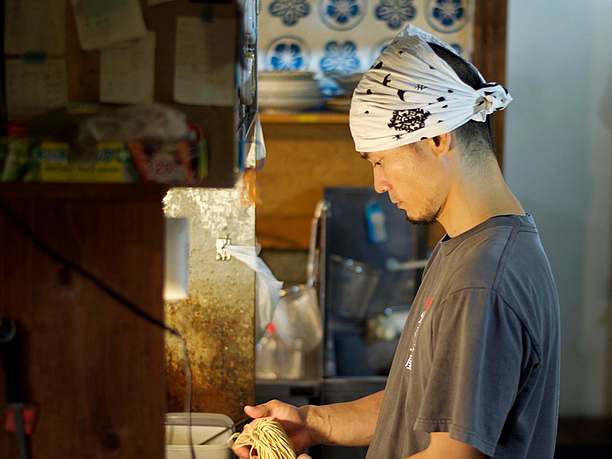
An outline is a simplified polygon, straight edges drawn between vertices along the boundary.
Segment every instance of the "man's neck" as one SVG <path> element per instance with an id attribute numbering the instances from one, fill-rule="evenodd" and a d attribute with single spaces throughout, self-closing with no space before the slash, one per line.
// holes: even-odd
<path id="1" fill-rule="evenodd" d="M 458 176 L 451 186 L 447 199 L 440 212 L 437 219 L 450 237 L 455 237 L 467 231 L 481 223 L 495 216 L 504 215 L 524 215 L 525 212 L 517 198 L 512 194 L 496 164 L 487 173 L 468 176 Z"/>

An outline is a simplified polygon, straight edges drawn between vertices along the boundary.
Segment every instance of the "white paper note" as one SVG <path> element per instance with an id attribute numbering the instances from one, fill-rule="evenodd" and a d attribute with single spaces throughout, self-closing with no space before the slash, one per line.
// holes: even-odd
<path id="1" fill-rule="evenodd" d="M 63 56 L 65 49 L 65 0 L 5 0 L 5 54 L 22 54 L 30 52 L 42 52 L 48 55 Z"/>
<path id="2" fill-rule="evenodd" d="M 129 41 L 104 49 L 101 54 L 100 83 L 100 98 L 101 102 L 133 104 L 153 102 L 154 92 L 155 52 L 155 32 L 149 32 L 144 38 Z"/>
<path id="3" fill-rule="evenodd" d="M 67 104 L 67 87 L 66 64 L 64 59 L 55 58 L 37 62 L 27 62 L 22 59 L 6 59 L 6 86 L 7 106 L 9 119 L 21 119 L 41 114 L 53 109 L 61 108 Z"/>
<path id="4" fill-rule="evenodd" d="M 141 38 L 147 35 L 139 0 L 72 0 L 73 8 L 76 17 L 79 36 L 82 49 L 86 50 L 101 49 L 117 43 L 137 38 Z"/>
<path id="5" fill-rule="evenodd" d="M 233 54 L 234 50 L 233 37 L 234 24 L 232 19 L 226 18 L 216 18 L 211 22 L 202 22 L 200 18 L 194 17 L 177 17 L 175 58 L 174 98 L 178 103 L 200 105 L 229 106 L 233 105 L 234 93 L 234 61 Z"/>

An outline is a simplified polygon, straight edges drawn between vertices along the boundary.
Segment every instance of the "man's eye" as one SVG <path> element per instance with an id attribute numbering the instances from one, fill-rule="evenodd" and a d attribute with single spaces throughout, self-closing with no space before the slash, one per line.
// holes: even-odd
<path id="1" fill-rule="evenodd" d="M 382 166 L 382 161 L 376 161 L 373 166 L 374 167 L 378 166 Z"/>

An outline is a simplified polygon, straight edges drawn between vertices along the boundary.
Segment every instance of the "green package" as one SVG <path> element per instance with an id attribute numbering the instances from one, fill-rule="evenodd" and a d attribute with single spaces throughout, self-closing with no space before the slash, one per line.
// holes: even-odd
<path id="1" fill-rule="evenodd" d="M 1 180 L 2 182 L 16 181 L 20 180 L 27 168 L 29 160 L 30 140 L 26 138 L 18 137 L 14 138 L 8 138 L 8 150 L 2 173 Z"/>

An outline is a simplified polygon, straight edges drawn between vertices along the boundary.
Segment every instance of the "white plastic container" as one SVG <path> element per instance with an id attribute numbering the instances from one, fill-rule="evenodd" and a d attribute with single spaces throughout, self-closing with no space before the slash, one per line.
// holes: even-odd
<path id="1" fill-rule="evenodd" d="M 233 425 L 232 420 L 226 415 L 214 413 L 192 413 L 191 431 L 195 454 L 197 459 L 229 459 L 233 457 L 228 441 L 233 432 L 231 428 L 204 446 L 197 444 L 206 440 L 225 428 Z M 189 413 L 167 413 L 166 418 L 166 459 L 192 459 L 188 440 Z"/>
<path id="2" fill-rule="evenodd" d="M 256 378 L 261 379 L 276 379 L 280 377 L 280 373 L 279 355 L 282 350 L 280 348 L 283 343 L 281 342 L 276 334 L 275 324 L 271 323 L 266 328 L 265 333 L 256 345 Z"/>

